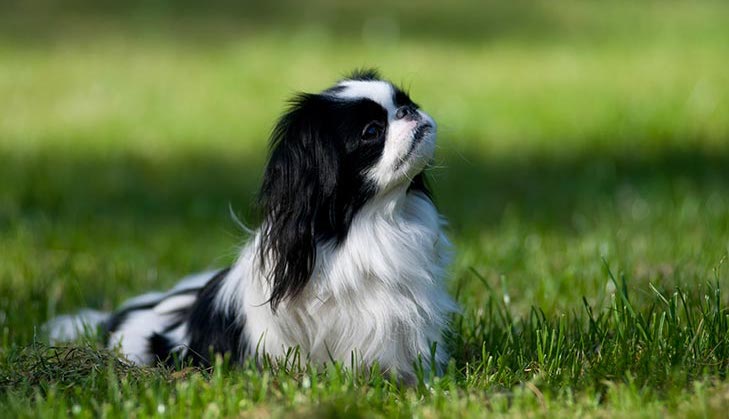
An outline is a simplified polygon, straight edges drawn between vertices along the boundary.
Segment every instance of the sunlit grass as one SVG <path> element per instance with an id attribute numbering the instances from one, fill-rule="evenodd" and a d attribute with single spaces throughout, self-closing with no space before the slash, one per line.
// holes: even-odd
<path id="1" fill-rule="evenodd" d="M 15 415 L 196 415 L 275 414 L 481 416 L 484 412 L 541 415 L 719 415 L 727 408 L 727 306 L 729 235 L 729 30 L 722 3 L 609 6 L 597 13 L 594 5 L 584 3 L 562 10 L 540 2 L 541 9 L 490 9 L 489 30 L 478 27 L 465 6 L 450 11 L 464 16 L 462 32 L 452 25 L 418 33 L 415 17 L 403 16 L 397 37 L 364 36 L 361 29 L 374 12 L 352 13 L 357 24 L 345 31 L 324 14 L 319 24 L 280 26 L 223 16 L 115 20 L 104 16 L 57 19 L 46 28 L 3 25 L 0 33 L 0 402 Z M 335 366 L 318 371 L 220 367 L 213 372 L 127 369 L 90 345 L 77 348 L 67 367 L 42 361 L 57 353 L 34 343 L 37 326 L 52 315 L 86 306 L 109 309 L 139 292 L 167 286 L 186 273 L 231 262 L 245 235 L 230 217 L 230 208 L 250 226 L 259 220 L 253 204 L 271 127 L 292 91 L 319 91 L 353 68 L 376 65 L 387 77 L 410 88 L 412 96 L 439 121 L 439 149 L 431 180 L 457 250 L 449 286 L 465 310 L 454 321 L 453 360 L 445 377 L 409 390 L 378 375 L 352 375 Z M 500 16 L 524 16 L 529 27 L 497 26 Z M 420 18 L 438 22 L 431 4 L 419 8 Z"/>

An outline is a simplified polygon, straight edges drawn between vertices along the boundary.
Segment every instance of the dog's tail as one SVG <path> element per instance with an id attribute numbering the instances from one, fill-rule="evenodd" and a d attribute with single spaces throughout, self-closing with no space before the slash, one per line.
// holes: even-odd
<path id="1" fill-rule="evenodd" d="M 104 326 L 110 318 L 111 314 L 107 312 L 102 312 L 90 309 L 83 309 L 76 314 L 68 315 L 63 315 L 53 318 L 42 326 L 42 331 L 51 344 L 74 341 L 84 336 L 95 336 L 100 328 Z"/>

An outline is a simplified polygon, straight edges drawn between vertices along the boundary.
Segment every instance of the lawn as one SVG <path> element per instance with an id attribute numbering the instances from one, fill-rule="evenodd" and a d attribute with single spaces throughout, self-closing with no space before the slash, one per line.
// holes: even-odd
<path id="1" fill-rule="evenodd" d="M 178 11 L 162 0 L 96 9 L 82 0 L 65 9 L 40 0 L 12 3 L 0 17 L 0 409 L 9 417 L 265 416 L 270 415 L 467 417 L 493 415 L 546 416 L 721 417 L 729 408 L 729 90 L 729 5 L 719 2 L 514 3 L 509 6 L 458 1 L 447 9 L 429 0 L 414 8 L 348 6 L 321 0 L 306 8 L 293 2 L 280 9 L 265 5 L 202 9 L 189 1 Z M 255 226 L 260 216 L 253 205 L 265 158 L 267 134 L 291 92 L 322 90 L 352 68 L 375 65 L 390 79 L 409 87 L 412 97 L 439 121 L 439 149 L 429 176 L 456 250 L 449 288 L 464 310 L 454 319 L 449 341 L 452 359 L 444 377 L 425 377 L 416 387 L 404 387 L 379 373 L 346 370 L 340 364 L 316 369 L 293 356 L 284 367 L 229 366 L 222 358 L 213 370 L 134 368 L 105 351 L 94 339 L 63 348 L 46 347 L 38 329 L 47 318 L 83 307 L 109 309 L 146 290 L 165 288 L 187 273 L 229 264 L 246 236 L 234 218 Z"/>

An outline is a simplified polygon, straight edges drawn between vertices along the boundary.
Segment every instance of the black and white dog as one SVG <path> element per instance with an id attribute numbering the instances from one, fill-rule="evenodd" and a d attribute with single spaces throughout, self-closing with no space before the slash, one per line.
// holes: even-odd
<path id="1" fill-rule="evenodd" d="M 279 357 L 297 345 L 308 361 L 321 364 L 334 359 L 348 365 L 353 358 L 366 365 L 375 363 L 407 380 L 413 378 L 415 362 L 420 355 L 427 370 L 435 343 L 435 362 L 443 364 L 448 358 L 442 335 L 456 306 L 443 287 L 449 256 L 449 242 L 442 230 L 443 221 L 432 201 L 422 172 L 434 156 L 437 124 L 402 91 L 370 70 L 359 71 L 319 94 L 298 94 L 275 126 L 271 140 L 271 153 L 259 195 L 264 218 L 231 268 L 187 277 L 168 292 L 146 294 L 126 302 L 115 314 L 87 310 L 73 316 L 59 316 L 47 325 L 52 341 L 75 339 L 83 327 L 102 327 L 107 333 L 109 346 L 118 348 L 131 362 L 149 364 L 174 358 L 207 365 L 210 352 L 229 353 L 235 362 L 251 356 Z"/>

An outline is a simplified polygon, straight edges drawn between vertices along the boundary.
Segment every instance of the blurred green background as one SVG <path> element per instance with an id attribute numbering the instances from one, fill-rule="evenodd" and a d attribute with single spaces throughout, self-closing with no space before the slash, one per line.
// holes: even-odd
<path id="1" fill-rule="evenodd" d="M 431 175 L 438 205 L 448 219 L 456 250 L 451 286 L 468 312 L 476 313 L 490 291 L 502 293 L 515 313 L 525 313 L 533 304 L 554 315 L 581 306 L 581 296 L 598 305 L 611 293 L 602 260 L 627 275 L 639 298 L 648 294 L 648 282 L 658 287 L 691 286 L 726 276 L 727 268 L 719 264 L 729 249 L 729 2 L 553 2 L 381 1 L 241 2 L 143 1 L 113 2 L 32 0 L 4 2 L 0 8 L 0 328 L 5 346 L 30 342 L 36 326 L 51 315 L 87 305 L 109 309 L 138 292 L 167 286 L 188 272 L 229 263 L 245 236 L 230 216 L 230 209 L 249 226 L 259 220 L 253 204 L 265 157 L 268 132 L 293 91 L 321 91 L 355 67 L 372 66 L 411 90 L 411 96 L 439 121 L 439 150 Z"/>

